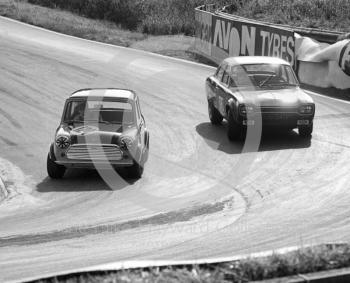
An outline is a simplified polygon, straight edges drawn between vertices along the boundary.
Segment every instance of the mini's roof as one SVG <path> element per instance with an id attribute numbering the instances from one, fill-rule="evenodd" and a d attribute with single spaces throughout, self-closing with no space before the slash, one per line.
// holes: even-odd
<path id="1" fill-rule="evenodd" d="M 223 62 L 227 63 L 230 65 L 235 65 L 254 64 L 279 64 L 288 65 L 290 64 L 286 61 L 280 58 L 275 57 L 259 56 L 240 56 L 238 57 L 232 57 L 226 58 Z"/>
<path id="2" fill-rule="evenodd" d="M 97 97 L 114 98 L 118 98 L 131 99 L 131 100 L 135 99 L 135 93 L 132 91 L 127 89 L 107 88 L 94 88 L 90 89 L 85 89 L 79 90 L 70 95 L 71 98 L 80 97 Z"/>

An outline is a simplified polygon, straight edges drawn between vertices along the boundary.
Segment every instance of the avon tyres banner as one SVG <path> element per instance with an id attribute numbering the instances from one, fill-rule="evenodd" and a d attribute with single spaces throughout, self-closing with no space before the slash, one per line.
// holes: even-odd
<path id="1" fill-rule="evenodd" d="M 295 63 L 295 47 L 294 32 L 290 30 L 267 26 L 240 20 L 229 19 L 217 16 L 212 16 L 212 32 L 211 36 L 212 42 L 212 52 L 211 56 L 217 60 L 214 61 L 219 61 L 227 57 L 236 56 L 270 56 L 282 58 L 289 62 L 290 62 L 293 67 Z"/>

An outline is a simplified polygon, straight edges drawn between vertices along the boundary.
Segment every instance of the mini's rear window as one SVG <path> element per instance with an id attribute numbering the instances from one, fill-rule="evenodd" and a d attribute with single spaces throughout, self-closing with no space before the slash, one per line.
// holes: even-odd
<path id="1" fill-rule="evenodd" d="M 64 118 L 64 121 L 67 122 L 79 123 L 93 121 L 91 122 L 104 123 L 131 124 L 133 124 L 135 120 L 135 114 L 133 110 L 133 106 L 130 102 L 126 101 L 112 101 L 90 100 L 73 100 L 68 102 Z"/>
<path id="2" fill-rule="evenodd" d="M 131 103 L 127 102 L 111 101 L 98 101 L 88 100 L 87 103 L 88 109 L 112 109 L 127 110 L 131 111 L 132 110 L 132 106 Z"/>

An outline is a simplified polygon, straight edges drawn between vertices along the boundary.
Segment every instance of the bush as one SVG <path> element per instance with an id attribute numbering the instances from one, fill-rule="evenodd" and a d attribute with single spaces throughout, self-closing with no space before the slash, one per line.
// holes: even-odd
<path id="1" fill-rule="evenodd" d="M 275 23 L 286 24 L 298 26 L 332 29 L 336 29 L 344 31 L 349 31 L 350 21 L 350 5 L 349 0 L 270 0 L 246 0 L 242 6 L 239 6 L 235 13 L 250 18 L 257 18 L 266 21 L 271 21 Z"/>
<path id="2" fill-rule="evenodd" d="M 193 35 L 195 30 L 194 19 L 194 8 L 205 3 L 210 3 L 213 1 L 205 0 L 206 1 L 197 0 L 116 0 L 28 0 L 29 3 L 35 4 L 52 8 L 58 8 L 71 11 L 80 15 L 95 19 L 99 19 L 111 21 L 128 29 L 141 31 L 146 33 L 155 34 L 174 34 L 183 33 L 187 35 Z M 226 4 L 229 0 L 219 0 L 220 4 Z"/>
<path id="3" fill-rule="evenodd" d="M 68 1 L 64 0 L 28 0 L 29 3 L 35 4 L 52 8 L 58 8 L 71 11 L 80 15 L 95 19 L 107 20 L 113 22 L 122 26 L 128 29 L 135 30 L 140 22 L 142 18 L 142 14 L 139 9 L 140 3 L 142 1 L 116 0 L 72 0 Z"/>
<path id="4" fill-rule="evenodd" d="M 332 28 L 337 28 L 342 30 L 349 31 L 350 21 L 350 7 L 349 0 L 243 0 L 150 0 L 43 0 L 28 0 L 28 2 L 52 8 L 58 8 L 68 10 L 81 15 L 91 18 L 111 21 L 125 28 L 152 34 L 175 34 L 182 33 L 186 35 L 191 35 L 195 34 L 194 8 L 202 4 L 215 3 L 220 7 L 229 4 L 233 4 L 231 11 L 239 15 L 267 21 L 272 21 L 276 23 L 317 27 Z"/>

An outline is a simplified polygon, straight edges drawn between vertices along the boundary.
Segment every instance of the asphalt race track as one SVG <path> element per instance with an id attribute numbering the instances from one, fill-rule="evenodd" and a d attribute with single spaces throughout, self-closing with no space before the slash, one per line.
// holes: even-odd
<path id="1" fill-rule="evenodd" d="M 350 148 L 350 103 L 312 94 L 316 104 L 316 113 L 314 133 L 311 142 L 301 139 L 296 132 L 276 133 L 265 133 L 261 139 L 247 144 L 229 142 L 226 136 L 226 125 L 215 127 L 209 123 L 204 88 L 204 79 L 213 72 L 212 68 L 130 49 L 114 47 L 56 34 L 0 18 L 0 173 L 8 190 L 7 197 L 0 202 L 0 281 L 18 281 L 117 261 L 152 260 L 193 260 L 231 256 L 295 246 L 329 242 L 350 241 L 350 176 L 349 172 Z M 88 87 L 121 87 L 135 89 L 140 96 L 142 109 L 151 134 L 150 155 L 143 178 L 137 181 L 120 179 L 117 174 L 112 190 L 96 172 L 84 170 L 69 171 L 63 180 L 55 181 L 48 179 L 46 172 L 46 156 L 60 118 L 65 99 L 75 90 Z"/>

